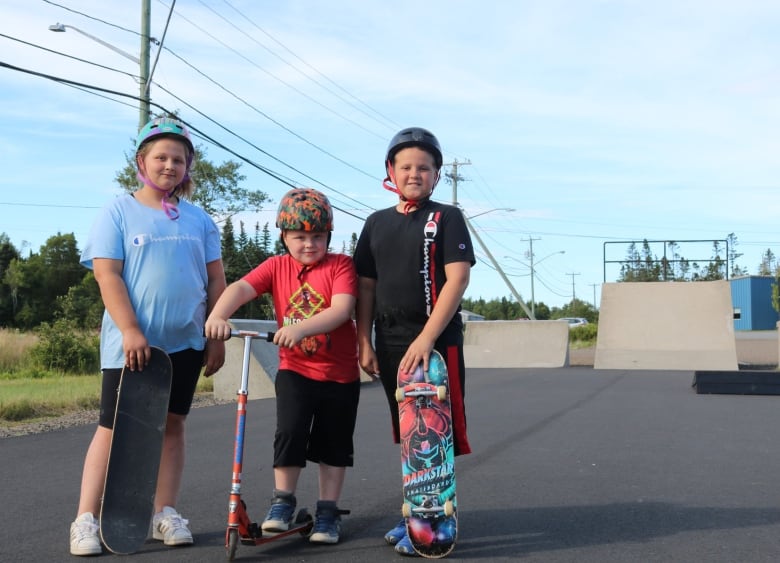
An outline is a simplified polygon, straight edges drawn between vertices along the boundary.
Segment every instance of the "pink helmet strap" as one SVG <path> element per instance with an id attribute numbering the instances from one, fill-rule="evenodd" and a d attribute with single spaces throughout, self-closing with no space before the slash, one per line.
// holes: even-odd
<path id="1" fill-rule="evenodd" d="M 164 193 L 166 197 L 162 198 L 161 202 L 163 210 L 168 217 L 172 220 L 178 219 L 180 215 L 177 206 L 168 202 L 167 199 L 173 196 L 175 189 L 168 191 L 158 186 L 151 180 L 146 178 L 139 170 L 136 175 L 138 180 L 156 190 Z M 184 181 L 189 177 L 186 175 Z"/>

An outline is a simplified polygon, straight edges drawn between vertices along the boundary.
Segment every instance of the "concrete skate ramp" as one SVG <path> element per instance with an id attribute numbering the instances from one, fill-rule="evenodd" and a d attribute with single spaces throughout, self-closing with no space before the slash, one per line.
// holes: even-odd
<path id="1" fill-rule="evenodd" d="M 595 369 L 738 370 L 730 286 L 727 281 L 708 282 L 659 282 L 607 283 L 602 286 L 599 326 L 594 365 Z"/>
<path id="2" fill-rule="evenodd" d="M 561 321 L 470 321 L 465 323 L 464 344 L 465 367 L 484 368 L 501 368 L 562 367 L 568 365 L 568 323 Z"/>
<path id="3" fill-rule="evenodd" d="M 249 367 L 248 398 L 255 399 L 275 397 L 274 383 L 279 364 L 277 348 L 274 344 L 258 339 L 252 341 Z M 225 342 L 226 351 L 225 364 L 214 376 L 214 398 L 222 400 L 230 400 L 235 398 L 240 385 L 243 366 L 244 339 L 236 337 Z M 230 319 L 230 323 L 235 329 L 262 332 L 274 331 L 278 328 L 276 321 L 260 320 Z"/>

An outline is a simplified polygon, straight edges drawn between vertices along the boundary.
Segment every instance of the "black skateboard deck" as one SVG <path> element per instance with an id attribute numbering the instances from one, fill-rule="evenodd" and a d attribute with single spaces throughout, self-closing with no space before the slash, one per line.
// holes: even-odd
<path id="1" fill-rule="evenodd" d="M 170 394 L 172 367 L 169 357 L 163 350 L 153 347 L 150 363 L 141 371 L 123 370 L 120 381 L 114 425 L 100 517 L 100 532 L 103 543 L 112 553 L 123 554 L 134 553 L 145 543 L 153 515 L 155 494 Z"/>

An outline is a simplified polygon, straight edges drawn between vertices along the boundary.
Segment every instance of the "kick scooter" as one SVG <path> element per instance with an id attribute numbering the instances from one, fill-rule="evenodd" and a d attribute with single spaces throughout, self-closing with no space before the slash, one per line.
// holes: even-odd
<path id="1" fill-rule="evenodd" d="M 244 338 L 243 362 L 241 384 L 237 394 L 236 426 L 232 473 L 232 482 L 229 500 L 228 523 L 226 533 L 226 552 L 228 560 L 233 560 L 239 543 L 246 545 L 259 545 L 298 533 L 304 536 L 309 534 L 313 526 L 313 518 L 304 507 L 299 510 L 289 530 L 264 536 L 261 527 L 248 516 L 246 504 L 241 497 L 241 487 L 246 411 L 248 396 L 248 382 L 252 340 L 258 339 L 273 342 L 274 332 L 259 332 L 243 330 L 233 330 L 230 337 L 240 337 Z"/>

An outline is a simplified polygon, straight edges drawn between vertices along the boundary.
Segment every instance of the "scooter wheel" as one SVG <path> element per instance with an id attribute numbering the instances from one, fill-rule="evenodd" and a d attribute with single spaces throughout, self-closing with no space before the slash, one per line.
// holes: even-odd
<path id="1" fill-rule="evenodd" d="M 228 532 L 226 550 L 227 559 L 230 561 L 234 560 L 237 548 L 239 541 L 239 535 L 237 529 L 230 529 Z"/>

